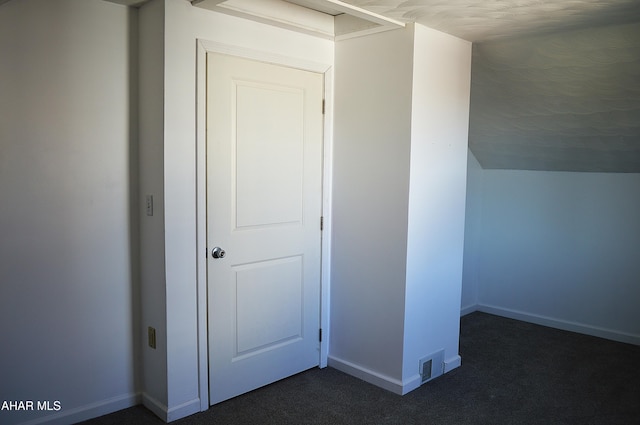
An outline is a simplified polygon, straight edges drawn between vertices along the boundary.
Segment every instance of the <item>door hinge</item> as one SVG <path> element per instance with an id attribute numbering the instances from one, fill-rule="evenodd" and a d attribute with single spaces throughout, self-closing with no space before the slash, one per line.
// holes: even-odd
<path id="1" fill-rule="evenodd" d="M 322 328 L 320 328 L 319 331 L 319 342 L 322 342 Z"/>
<path id="2" fill-rule="evenodd" d="M 325 112 L 325 99 L 323 99 L 322 102 L 322 113 L 324 116 Z"/>
<path id="3" fill-rule="evenodd" d="M 320 218 L 320 230 L 323 231 L 324 223 L 324 219 L 322 215 Z"/>

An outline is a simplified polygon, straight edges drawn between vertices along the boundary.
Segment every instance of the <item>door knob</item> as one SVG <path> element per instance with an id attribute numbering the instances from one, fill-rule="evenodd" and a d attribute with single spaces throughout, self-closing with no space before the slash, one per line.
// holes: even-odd
<path id="1" fill-rule="evenodd" d="M 216 247 L 212 249 L 212 257 L 217 259 L 220 258 L 220 259 L 225 257 L 226 253 L 223 249 L 219 247 Z"/>

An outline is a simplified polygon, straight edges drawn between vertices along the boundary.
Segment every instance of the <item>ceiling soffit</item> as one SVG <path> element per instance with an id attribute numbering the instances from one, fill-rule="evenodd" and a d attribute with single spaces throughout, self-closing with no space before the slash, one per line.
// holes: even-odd
<path id="1" fill-rule="evenodd" d="M 339 0 L 191 0 L 193 5 L 199 7 L 249 19 L 333 40 L 338 40 L 360 36 L 382 31 L 404 27 L 404 23 Z"/>

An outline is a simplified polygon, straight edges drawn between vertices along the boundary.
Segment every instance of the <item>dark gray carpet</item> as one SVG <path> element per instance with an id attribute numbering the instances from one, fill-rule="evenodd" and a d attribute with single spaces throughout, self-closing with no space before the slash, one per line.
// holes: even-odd
<path id="1" fill-rule="evenodd" d="M 462 318 L 460 343 L 461 367 L 401 397 L 330 368 L 311 370 L 214 406 L 206 411 L 172 423 L 179 425 L 216 424 L 529 424 L 629 425 L 640 424 L 640 347 L 553 329 L 482 313 L 473 313 Z M 159 424 L 164 423 L 142 407 L 138 406 L 85 422 L 90 425 L 133 424 Z"/>

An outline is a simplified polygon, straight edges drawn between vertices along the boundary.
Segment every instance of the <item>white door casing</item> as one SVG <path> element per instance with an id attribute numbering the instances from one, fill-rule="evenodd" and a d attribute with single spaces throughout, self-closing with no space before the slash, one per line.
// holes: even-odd
<path id="1" fill-rule="evenodd" d="M 207 243 L 209 247 L 220 246 L 227 252 L 224 258 L 208 258 L 209 398 L 211 405 L 315 366 L 320 363 L 320 296 L 322 191 L 323 119 L 322 114 L 323 74 L 209 52 L 207 60 Z"/>

